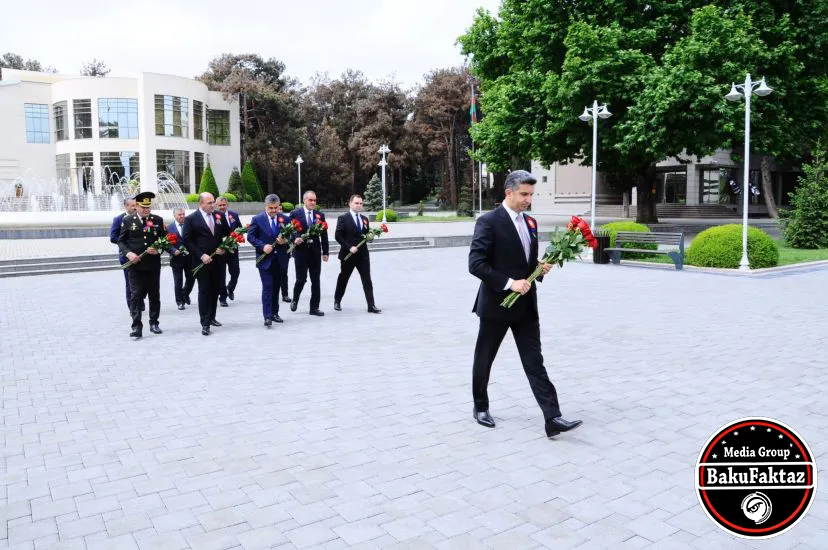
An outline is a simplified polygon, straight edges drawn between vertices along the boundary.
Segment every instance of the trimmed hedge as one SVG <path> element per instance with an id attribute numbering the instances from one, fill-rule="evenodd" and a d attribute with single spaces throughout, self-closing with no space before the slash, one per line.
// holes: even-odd
<path id="1" fill-rule="evenodd" d="M 218 197 L 220 193 L 209 161 L 202 175 L 198 192 L 200 194 L 206 192 L 211 193 L 214 197 Z"/>
<path id="2" fill-rule="evenodd" d="M 391 222 L 395 222 L 398 220 L 398 216 L 395 211 L 390 209 L 385 209 L 386 217 L 386 221 Z M 383 210 L 380 210 L 376 215 L 375 221 L 381 222 L 383 218 Z"/>
<path id="3" fill-rule="evenodd" d="M 617 232 L 652 232 L 647 225 L 629 221 L 618 221 L 609 223 L 601 226 L 599 230 L 608 233 L 610 237 L 610 248 L 615 247 Z M 624 243 L 622 248 L 635 248 L 649 250 L 657 250 L 659 246 L 655 243 Z M 638 258 L 648 258 L 653 256 L 648 254 L 629 253 L 625 252 L 621 255 L 629 259 Z"/>
<path id="4" fill-rule="evenodd" d="M 701 267 L 738 268 L 742 254 L 742 226 L 738 224 L 728 224 L 707 229 L 695 237 L 686 253 L 685 260 L 687 264 Z M 751 269 L 773 267 L 778 264 L 779 254 L 777 245 L 769 235 L 760 229 L 749 227 L 748 232 L 748 256 Z"/>
<path id="5" fill-rule="evenodd" d="M 290 202 L 286 201 L 281 203 L 281 204 L 283 208 L 283 212 L 288 213 L 292 212 L 295 209 L 295 205 Z"/>
<path id="6" fill-rule="evenodd" d="M 236 202 L 237 198 L 235 194 L 228 192 L 224 193 L 220 195 L 221 198 L 225 198 L 228 202 Z"/>
<path id="7" fill-rule="evenodd" d="M 199 201 L 199 194 L 195 193 L 192 193 L 187 195 L 186 200 L 189 203 L 198 203 Z"/>

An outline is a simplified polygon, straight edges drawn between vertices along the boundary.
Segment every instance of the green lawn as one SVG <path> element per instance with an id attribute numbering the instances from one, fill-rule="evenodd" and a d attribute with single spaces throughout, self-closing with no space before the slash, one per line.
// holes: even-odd
<path id="1" fill-rule="evenodd" d="M 786 246 L 784 240 L 779 239 L 775 241 L 779 249 L 779 260 L 778 265 L 781 266 L 813 261 L 828 260 L 828 249 L 797 249 Z M 672 264 L 672 260 L 668 257 L 663 255 L 657 256 L 650 256 L 642 258 L 636 258 L 633 260 L 655 263 L 661 263 Z M 622 261 L 626 258 L 622 255 Z"/>
<path id="2" fill-rule="evenodd" d="M 467 221 L 474 221 L 474 217 L 446 216 L 427 216 L 429 215 L 419 216 L 413 215 L 407 217 L 399 218 L 399 222 L 415 223 L 426 222 L 444 222 Z"/>

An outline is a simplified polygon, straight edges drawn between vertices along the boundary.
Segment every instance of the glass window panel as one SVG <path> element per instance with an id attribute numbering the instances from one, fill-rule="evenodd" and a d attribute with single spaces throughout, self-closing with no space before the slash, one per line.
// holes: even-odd
<path id="1" fill-rule="evenodd" d="M 75 154 L 76 163 L 75 168 L 79 192 L 94 192 L 94 155 L 90 152 L 80 152 Z"/>
<path id="2" fill-rule="evenodd" d="M 102 98 L 98 99 L 99 138 L 111 138 L 138 139 L 137 99 L 121 98 Z"/>
<path id="3" fill-rule="evenodd" d="M 62 180 L 66 181 L 70 179 L 70 156 L 68 153 L 56 155 L 56 175 L 58 180 Z"/>
<path id="4" fill-rule="evenodd" d="M 194 152 L 194 168 L 195 174 L 194 174 L 196 186 L 200 185 L 202 175 L 204 171 L 205 165 L 204 154 L 199 152 Z"/>
<path id="5" fill-rule="evenodd" d="M 75 139 L 92 139 L 92 112 L 90 99 L 78 99 L 73 101 L 73 111 L 74 131 Z"/>
<path id="6" fill-rule="evenodd" d="M 25 103 L 24 107 L 26 123 L 26 134 L 28 143 L 50 143 L 49 116 L 48 105 L 44 104 L 33 104 Z"/>
<path id="7" fill-rule="evenodd" d="M 155 95 L 155 134 L 160 136 L 189 138 L 189 114 L 188 107 L 189 103 L 187 98 L 183 97 L 160 95 Z"/>
<path id="8" fill-rule="evenodd" d="M 55 136 L 56 142 L 62 141 L 68 139 L 67 132 L 67 102 L 65 101 L 54 103 L 53 108 L 53 113 L 55 125 Z"/>
<path id="9" fill-rule="evenodd" d="M 219 110 L 207 109 L 207 121 L 208 143 L 212 145 L 230 145 L 229 111 L 225 110 Z"/>
<path id="10" fill-rule="evenodd" d="M 188 194 L 193 192 L 189 175 L 190 160 L 189 151 L 157 149 L 156 154 L 157 171 L 161 171 L 168 172 L 177 182 L 183 193 Z"/>
<path id="11" fill-rule="evenodd" d="M 204 141 L 204 129 L 203 125 L 204 109 L 204 105 L 201 101 L 193 100 L 193 115 L 194 139 L 200 140 Z"/>

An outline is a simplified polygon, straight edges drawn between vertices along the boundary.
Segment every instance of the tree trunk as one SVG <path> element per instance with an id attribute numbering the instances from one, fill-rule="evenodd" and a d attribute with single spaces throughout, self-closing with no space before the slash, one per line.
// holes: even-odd
<path id="1" fill-rule="evenodd" d="M 458 188 L 457 183 L 456 152 L 455 125 L 456 127 L 455 118 L 457 117 L 452 116 L 449 134 L 449 142 L 447 147 L 449 178 L 449 189 L 450 187 L 449 198 L 450 204 L 452 208 L 457 208 L 457 196 Z"/>
<path id="2" fill-rule="evenodd" d="M 656 189 L 656 177 L 655 164 L 650 164 L 639 173 L 636 178 L 638 198 L 636 222 L 641 223 L 658 223 L 658 218 L 656 206 L 657 202 Z"/>
<path id="3" fill-rule="evenodd" d="M 398 172 L 399 191 L 400 203 L 401 205 L 404 204 L 403 180 L 403 169 L 399 167 Z"/>
<path id="4" fill-rule="evenodd" d="M 772 218 L 778 218 L 778 213 L 774 196 L 771 178 L 770 165 L 770 155 L 761 155 L 761 167 L 762 193 L 764 196 L 764 200 L 767 207 L 769 216 Z"/>

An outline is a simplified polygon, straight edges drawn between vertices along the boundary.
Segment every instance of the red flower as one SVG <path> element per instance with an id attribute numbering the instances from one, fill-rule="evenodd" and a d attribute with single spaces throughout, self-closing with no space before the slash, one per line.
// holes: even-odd
<path id="1" fill-rule="evenodd" d="M 530 229 L 534 229 L 536 228 L 536 224 L 534 220 L 530 217 L 525 217 L 526 222 L 528 226 Z"/>
<path id="2" fill-rule="evenodd" d="M 382 225 L 381 223 L 381 228 L 384 233 L 386 233 L 389 231 L 388 227 L 384 222 Z"/>
<path id="3" fill-rule="evenodd" d="M 166 237 L 168 242 L 173 246 L 177 245 L 177 243 L 178 239 L 176 234 L 172 233 L 166 235 Z"/>
<path id="4" fill-rule="evenodd" d="M 316 215 L 316 219 L 318 220 L 321 219 L 321 214 L 317 213 Z"/>
<path id="5" fill-rule="evenodd" d="M 153 224 L 152 220 L 147 220 L 146 225 L 148 227 L 154 227 L 154 222 Z"/>
<path id="6" fill-rule="evenodd" d="M 321 224 L 323 230 L 327 231 L 328 229 L 328 225 L 324 220 Z"/>
<path id="7" fill-rule="evenodd" d="M 277 216 L 277 220 L 279 224 L 284 224 L 284 218 L 279 216 Z"/>
<path id="8" fill-rule="evenodd" d="M 291 223 L 292 223 L 297 230 L 301 230 L 302 228 L 301 222 L 297 219 L 293 219 Z"/>
<path id="9" fill-rule="evenodd" d="M 231 223 L 235 221 L 234 217 L 232 215 L 228 214 L 228 218 Z"/>

